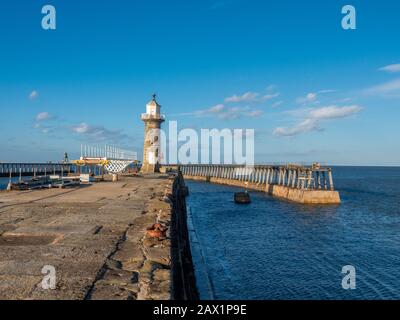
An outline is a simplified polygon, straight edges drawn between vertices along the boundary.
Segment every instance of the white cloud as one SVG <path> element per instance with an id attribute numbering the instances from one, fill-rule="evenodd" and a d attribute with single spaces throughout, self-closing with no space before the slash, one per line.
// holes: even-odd
<path id="1" fill-rule="evenodd" d="M 38 114 L 37 114 L 36 118 L 35 116 L 36 121 L 43 121 L 51 119 L 53 117 L 47 112 L 42 112 Z"/>
<path id="2" fill-rule="evenodd" d="M 303 104 L 315 102 L 317 101 L 317 93 L 308 93 L 305 97 L 301 97 L 297 98 L 296 102 L 300 104 Z"/>
<path id="3" fill-rule="evenodd" d="M 258 117 L 262 115 L 264 111 L 258 110 L 253 110 L 249 107 L 227 107 L 221 103 L 217 105 L 207 109 L 196 111 L 194 114 L 197 116 L 214 116 L 222 120 L 231 120 L 240 118 L 245 117 Z"/>
<path id="4" fill-rule="evenodd" d="M 376 95 L 389 96 L 396 96 L 400 95 L 400 79 L 396 79 L 370 88 L 365 91 L 368 94 Z"/>
<path id="5" fill-rule="evenodd" d="M 356 105 L 340 107 L 336 106 L 332 105 L 334 106 L 329 106 L 323 107 L 316 109 L 311 110 L 310 113 L 310 117 L 313 119 L 318 119 L 316 120 L 325 119 L 333 119 L 344 118 L 359 112 L 363 109 L 360 106 Z"/>
<path id="6" fill-rule="evenodd" d="M 381 68 L 378 70 L 390 73 L 395 73 L 400 72 L 400 64 L 391 64 L 393 65 L 389 65 Z"/>
<path id="7" fill-rule="evenodd" d="M 250 112 L 249 111 L 248 116 L 251 117 L 256 118 L 262 115 L 263 113 L 263 111 L 259 110 L 255 110 Z"/>
<path id="8" fill-rule="evenodd" d="M 277 90 L 278 86 L 273 84 L 271 85 L 269 85 L 266 89 L 266 91 L 270 92 L 275 91 Z"/>
<path id="9" fill-rule="evenodd" d="M 263 96 L 260 100 L 262 102 L 264 102 L 275 98 L 281 95 L 279 94 L 281 93 L 275 93 L 271 94 L 268 94 Z"/>
<path id="10" fill-rule="evenodd" d="M 128 138 L 128 136 L 124 134 L 119 130 L 111 130 L 106 128 L 102 126 L 93 126 L 83 122 L 70 128 L 72 132 L 77 134 L 86 136 L 89 139 L 93 141 L 104 141 L 117 142 Z"/>
<path id="11" fill-rule="evenodd" d="M 76 133 L 83 134 L 88 133 L 90 129 L 90 126 L 86 123 L 82 123 L 78 125 L 77 125 L 73 127 L 72 126 L 72 131 Z"/>
<path id="12" fill-rule="evenodd" d="M 222 111 L 223 112 L 218 113 L 218 118 L 222 119 L 223 120 L 232 120 L 240 118 L 242 115 L 243 117 L 243 112 L 242 108 L 236 107 L 232 108 L 227 108 Z"/>
<path id="13" fill-rule="evenodd" d="M 39 95 L 38 91 L 34 90 L 29 94 L 29 99 L 32 100 L 36 99 Z"/>
<path id="14" fill-rule="evenodd" d="M 216 105 L 207 109 L 201 110 L 197 110 L 199 111 L 194 112 L 194 115 L 199 116 L 201 116 L 213 114 L 217 114 L 221 113 L 225 111 L 225 107 L 223 104 L 220 104 Z M 189 113 L 188 115 L 193 115 L 193 113 Z"/>
<path id="15" fill-rule="evenodd" d="M 33 128 L 39 131 L 44 134 L 47 134 L 54 131 L 55 129 L 55 127 L 53 126 L 44 125 L 42 122 L 38 122 L 33 125 Z"/>
<path id="16" fill-rule="evenodd" d="M 314 131 L 318 131 L 322 130 L 318 127 L 317 121 L 314 119 L 307 119 L 292 127 L 280 127 L 276 128 L 273 132 L 274 135 L 278 136 L 282 136 L 286 137 L 293 136 L 303 133 Z"/>
<path id="17" fill-rule="evenodd" d="M 254 102 L 257 101 L 257 97 L 259 96 L 259 93 L 253 92 L 248 92 L 242 95 L 234 95 L 225 99 L 225 102 L 228 103 L 250 102 Z"/>
<path id="18" fill-rule="evenodd" d="M 319 95 L 333 93 L 338 91 L 330 89 L 325 89 L 317 92 L 311 92 L 306 95 L 307 96 L 297 98 L 296 101 L 299 104 L 317 104 L 319 103 L 318 99 Z"/>
<path id="19" fill-rule="evenodd" d="M 223 104 L 219 104 L 215 106 L 210 108 L 209 110 L 208 108 L 208 112 L 213 113 L 217 113 L 222 112 L 225 108 L 225 106 Z"/>
<path id="20" fill-rule="evenodd" d="M 333 93 L 337 92 L 337 90 L 329 89 L 324 89 L 326 90 L 321 90 L 317 93 L 324 94 Z"/>
<path id="21" fill-rule="evenodd" d="M 234 95 L 225 99 L 225 103 L 239 103 L 243 102 L 250 103 L 259 103 L 267 101 L 275 98 L 279 96 L 280 94 L 279 92 L 271 93 L 261 96 L 260 93 L 256 92 L 248 92 L 242 95 Z"/>
<path id="22" fill-rule="evenodd" d="M 278 101 L 272 104 L 272 108 L 276 108 L 283 104 L 283 101 Z"/>
<path id="23" fill-rule="evenodd" d="M 349 102 L 353 100 L 353 98 L 347 97 L 345 98 L 341 98 L 343 99 L 338 100 L 338 102 L 343 103 Z"/>
<path id="24" fill-rule="evenodd" d="M 292 127 L 279 127 L 274 130 L 273 134 L 277 136 L 293 136 L 308 132 L 315 131 L 320 131 L 324 130 L 320 126 L 320 121 L 325 120 L 342 119 L 358 113 L 362 110 L 362 107 L 356 105 L 339 107 L 339 106 L 332 105 L 313 109 L 308 109 L 302 110 L 300 114 L 302 114 L 306 117 L 303 121 L 296 125 Z"/>

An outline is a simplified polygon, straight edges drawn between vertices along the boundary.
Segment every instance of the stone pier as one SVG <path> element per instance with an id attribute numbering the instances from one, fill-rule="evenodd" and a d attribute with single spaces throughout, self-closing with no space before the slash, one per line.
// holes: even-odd
<path id="1" fill-rule="evenodd" d="M 334 189 L 332 169 L 327 167 L 322 167 L 317 164 L 308 167 L 295 165 L 275 166 L 262 165 L 253 167 L 222 165 L 184 165 L 178 167 L 185 179 L 198 180 L 221 184 L 236 186 L 264 192 L 283 199 L 304 204 L 338 204 L 341 202 L 339 192 Z"/>
<path id="2" fill-rule="evenodd" d="M 71 189 L 59 189 L 13 192 L 0 191 L 0 299 L 146 299 L 171 299 L 177 297 L 196 298 L 192 278 L 173 282 L 182 271 L 181 259 L 187 261 L 183 268 L 191 275 L 191 257 L 181 235 L 186 231 L 178 222 L 186 216 L 182 204 L 185 200 L 180 197 L 179 188 L 183 180 L 179 175 L 153 175 L 140 177 L 120 176 L 119 181 L 112 183 L 110 177 L 103 182 Z M 41 270 L 46 266 L 54 266 L 56 274 L 56 289 L 43 289 L 42 282 L 44 275 Z M 157 223 L 166 228 L 165 236 L 154 238 L 150 236 L 147 229 Z M 180 252 L 186 252 L 186 257 L 181 257 L 174 246 L 184 247 Z M 186 288 L 193 290 L 194 294 L 186 292 Z"/>

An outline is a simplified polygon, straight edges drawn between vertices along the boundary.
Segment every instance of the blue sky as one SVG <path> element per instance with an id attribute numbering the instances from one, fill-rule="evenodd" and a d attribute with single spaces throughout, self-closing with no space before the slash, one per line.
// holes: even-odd
<path id="1" fill-rule="evenodd" d="M 139 119 L 151 94 L 155 91 L 168 120 L 178 120 L 178 128 L 254 128 L 256 132 L 256 162 L 301 162 L 320 161 L 324 163 L 349 165 L 400 165 L 400 105 L 400 43 L 398 39 L 400 2 L 387 0 L 351 1 L 305 1 L 205 0 L 138 1 L 134 0 L 95 1 L 16 0 L 2 1 L 0 13 L 0 103 L 2 123 L 0 127 L 0 161 L 35 161 L 60 160 L 65 150 L 73 157 L 78 155 L 81 143 L 113 143 L 142 152 L 143 124 Z M 47 3 L 57 8 L 57 30 L 46 31 L 41 28 L 41 7 Z M 341 25 L 341 8 L 346 4 L 353 4 L 357 11 L 357 30 L 342 30 Z"/>

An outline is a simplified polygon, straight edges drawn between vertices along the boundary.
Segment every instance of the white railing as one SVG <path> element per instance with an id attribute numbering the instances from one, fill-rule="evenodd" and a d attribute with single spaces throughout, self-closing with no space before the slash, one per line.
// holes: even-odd
<path id="1" fill-rule="evenodd" d="M 129 150 L 125 150 L 114 145 L 95 146 L 85 145 L 81 144 L 81 159 L 95 158 L 99 158 L 113 160 L 120 160 L 137 161 L 137 153 Z"/>

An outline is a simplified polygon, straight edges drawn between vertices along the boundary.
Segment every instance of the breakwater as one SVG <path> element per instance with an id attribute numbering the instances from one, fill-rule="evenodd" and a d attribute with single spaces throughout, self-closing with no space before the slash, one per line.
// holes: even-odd
<path id="1" fill-rule="evenodd" d="M 182 175 L 178 172 L 174 180 L 171 197 L 172 202 L 171 225 L 171 240 L 172 245 L 171 249 L 172 261 L 172 279 L 173 291 L 172 298 L 176 300 L 198 300 L 199 296 L 197 288 L 190 243 L 187 219 L 187 213 L 186 198 L 188 194 L 188 189 L 186 186 Z"/>
<path id="2" fill-rule="evenodd" d="M 268 193 L 270 195 L 294 202 L 305 204 L 338 204 L 341 202 L 339 192 L 334 189 L 333 177 L 331 168 L 314 165 L 308 167 L 295 165 L 277 166 L 255 166 L 250 168 L 242 166 L 216 165 L 184 165 L 178 167 L 185 179 L 203 181 L 220 184 L 235 186 Z"/>
<path id="3" fill-rule="evenodd" d="M 105 181 L 88 185 L 81 185 L 68 190 L 58 189 L 35 190 L 30 192 L 12 191 L 0 191 L 0 254 L 5 262 L 0 265 L 0 299 L 61 299 L 94 300 L 98 299 L 141 300 L 196 299 L 197 294 L 186 223 L 186 210 L 185 197 L 187 193 L 182 176 L 176 173 L 139 176 L 122 175 L 118 182 L 111 182 L 111 177 L 106 176 Z M 45 290 L 40 285 L 43 278 L 42 269 L 45 265 L 54 267 L 57 277 L 55 290 Z"/>

